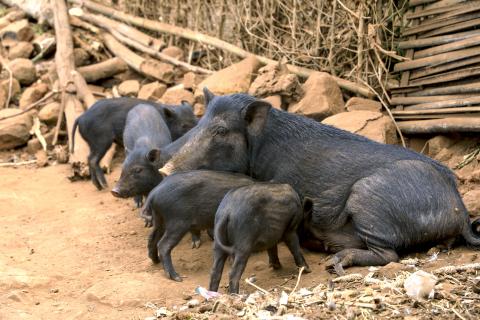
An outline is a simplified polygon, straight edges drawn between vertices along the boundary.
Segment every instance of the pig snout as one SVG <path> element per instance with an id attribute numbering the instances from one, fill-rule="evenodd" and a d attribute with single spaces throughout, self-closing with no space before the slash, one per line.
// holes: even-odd
<path id="1" fill-rule="evenodd" d="M 111 191 L 111 193 L 114 197 L 121 198 L 125 198 L 125 197 L 118 186 L 115 186 Z"/>

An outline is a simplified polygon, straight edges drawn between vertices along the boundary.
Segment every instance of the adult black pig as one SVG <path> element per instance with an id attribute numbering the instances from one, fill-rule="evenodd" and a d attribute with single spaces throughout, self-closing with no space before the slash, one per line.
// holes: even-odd
<path id="1" fill-rule="evenodd" d="M 469 245 L 480 246 L 480 238 L 473 233 L 466 209 L 458 192 L 453 173 L 441 164 L 425 156 L 401 147 L 377 143 L 366 138 L 296 115 L 274 109 L 267 103 L 245 94 L 238 94 L 216 97 L 205 89 L 205 99 L 209 107 L 199 123 L 189 134 L 189 140 L 160 171 L 166 174 L 182 170 L 209 169 L 245 173 L 261 181 L 273 180 L 277 182 L 290 184 L 301 196 L 313 199 L 314 208 L 308 230 L 323 244 L 326 251 L 336 253 L 332 261 L 344 267 L 355 265 L 382 265 L 398 260 L 397 251 L 414 248 L 422 244 L 434 243 L 461 235 Z"/>
<path id="2" fill-rule="evenodd" d="M 305 215 L 311 214 L 312 201 L 305 197 L 303 207 L 298 195 L 289 184 L 263 183 L 256 183 L 234 189 L 227 193 L 220 204 L 215 216 L 214 259 L 210 280 L 209 290 L 217 291 L 219 286 L 225 262 L 229 255 L 234 258 L 229 281 L 229 293 L 239 293 L 239 282 L 245 268 L 250 255 L 255 252 L 267 250 L 272 267 L 277 270 L 281 267 L 278 255 L 277 244 L 282 241 L 286 244 L 298 267 L 304 267 L 306 272 L 311 272 L 301 252 L 298 236 L 296 232 L 299 225 L 303 220 Z"/>
<path id="3" fill-rule="evenodd" d="M 215 213 L 225 194 L 231 189 L 250 184 L 254 181 L 247 176 L 236 174 L 203 170 L 175 174 L 167 177 L 154 189 L 150 193 L 145 203 L 143 217 L 153 216 L 154 228 L 149 237 L 148 244 L 148 250 L 149 256 L 154 263 L 162 261 L 165 271 L 169 278 L 178 281 L 182 281 L 181 277 L 177 274 L 172 264 L 171 251 L 189 230 L 194 235 L 198 235 L 201 230 L 212 229 L 214 225 Z"/>
<path id="4" fill-rule="evenodd" d="M 192 108 L 189 104 L 185 102 L 180 106 L 171 106 L 134 98 L 124 97 L 120 98 L 104 99 L 98 101 L 93 105 L 79 117 L 75 121 L 72 131 L 72 151 L 74 146 L 74 138 L 77 125 L 81 135 L 89 146 L 90 150 L 88 161 L 91 179 L 94 185 L 100 190 L 107 187 L 107 183 L 99 164 L 101 160 L 113 142 L 123 146 L 123 135 L 127 114 L 133 107 L 141 103 L 153 105 L 156 108 L 168 126 L 173 140 L 175 140 L 184 134 L 189 130 L 196 125 L 196 119 L 193 113 Z"/>

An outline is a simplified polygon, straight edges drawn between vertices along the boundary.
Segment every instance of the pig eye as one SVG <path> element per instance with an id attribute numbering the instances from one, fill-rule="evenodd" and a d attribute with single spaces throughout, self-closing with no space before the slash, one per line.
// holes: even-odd
<path id="1" fill-rule="evenodd" d="M 217 127 L 214 131 L 214 136 L 218 135 L 223 136 L 225 136 L 227 132 L 227 128 L 223 127 Z"/>
<path id="2" fill-rule="evenodd" d="M 138 174 L 142 172 L 143 170 L 143 168 L 139 167 L 138 167 L 134 169 L 134 173 Z"/>

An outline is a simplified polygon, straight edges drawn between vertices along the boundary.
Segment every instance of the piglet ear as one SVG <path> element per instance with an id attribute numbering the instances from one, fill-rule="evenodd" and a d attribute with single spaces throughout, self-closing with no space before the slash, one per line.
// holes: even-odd
<path id="1" fill-rule="evenodd" d="M 167 107 L 166 107 L 162 110 L 164 110 L 164 114 L 166 119 L 170 119 L 174 117 L 175 115 L 174 111 Z"/>
<path id="2" fill-rule="evenodd" d="M 248 133 L 254 136 L 259 135 L 262 131 L 266 123 L 268 114 L 272 106 L 267 102 L 259 100 L 256 100 L 243 109 L 243 117 L 246 122 L 247 126 Z"/>
<path id="3" fill-rule="evenodd" d="M 187 101 L 186 100 L 182 100 L 181 103 L 182 106 L 187 106 L 193 109 L 192 105 Z"/>
<path id="4" fill-rule="evenodd" d="M 204 87 L 203 90 L 204 96 L 205 106 L 209 106 L 207 105 L 212 101 L 215 96 L 207 87 Z"/>
<path id="5" fill-rule="evenodd" d="M 151 149 L 151 150 L 147 152 L 146 157 L 147 161 L 153 163 L 160 159 L 160 155 L 161 151 L 158 149 Z"/>

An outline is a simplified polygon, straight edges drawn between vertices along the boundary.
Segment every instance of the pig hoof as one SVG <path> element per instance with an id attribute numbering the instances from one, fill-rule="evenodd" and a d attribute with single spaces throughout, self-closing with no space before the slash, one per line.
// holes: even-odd
<path id="1" fill-rule="evenodd" d="M 152 227 L 153 225 L 152 220 L 150 219 L 145 219 L 145 227 L 148 228 Z"/>
<path id="2" fill-rule="evenodd" d="M 274 269 L 274 270 L 278 270 L 282 268 L 282 265 L 279 263 L 273 263 L 269 265 L 271 266 L 270 267 Z"/>
<path id="3" fill-rule="evenodd" d="M 311 269 L 307 266 L 303 266 L 304 268 L 303 273 L 311 273 Z"/>
<path id="4" fill-rule="evenodd" d="M 182 282 L 184 280 L 179 276 L 178 275 L 176 276 L 171 277 L 171 279 L 178 282 Z"/>
<path id="5" fill-rule="evenodd" d="M 192 249 L 198 248 L 196 249 L 200 248 L 201 242 L 200 240 L 194 240 L 196 241 L 192 241 Z"/>
<path id="6" fill-rule="evenodd" d="M 150 256 L 150 258 L 153 264 L 155 265 L 160 263 L 160 259 L 158 257 L 154 257 Z"/>
<path id="7" fill-rule="evenodd" d="M 335 256 L 326 262 L 325 268 L 328 272 L 332 273 L 336 273 L 338 276 L 342 276 L 345 275 L 345 271 L 344 271 L 342 263 L 340 259 L 336 256 Z"/>

